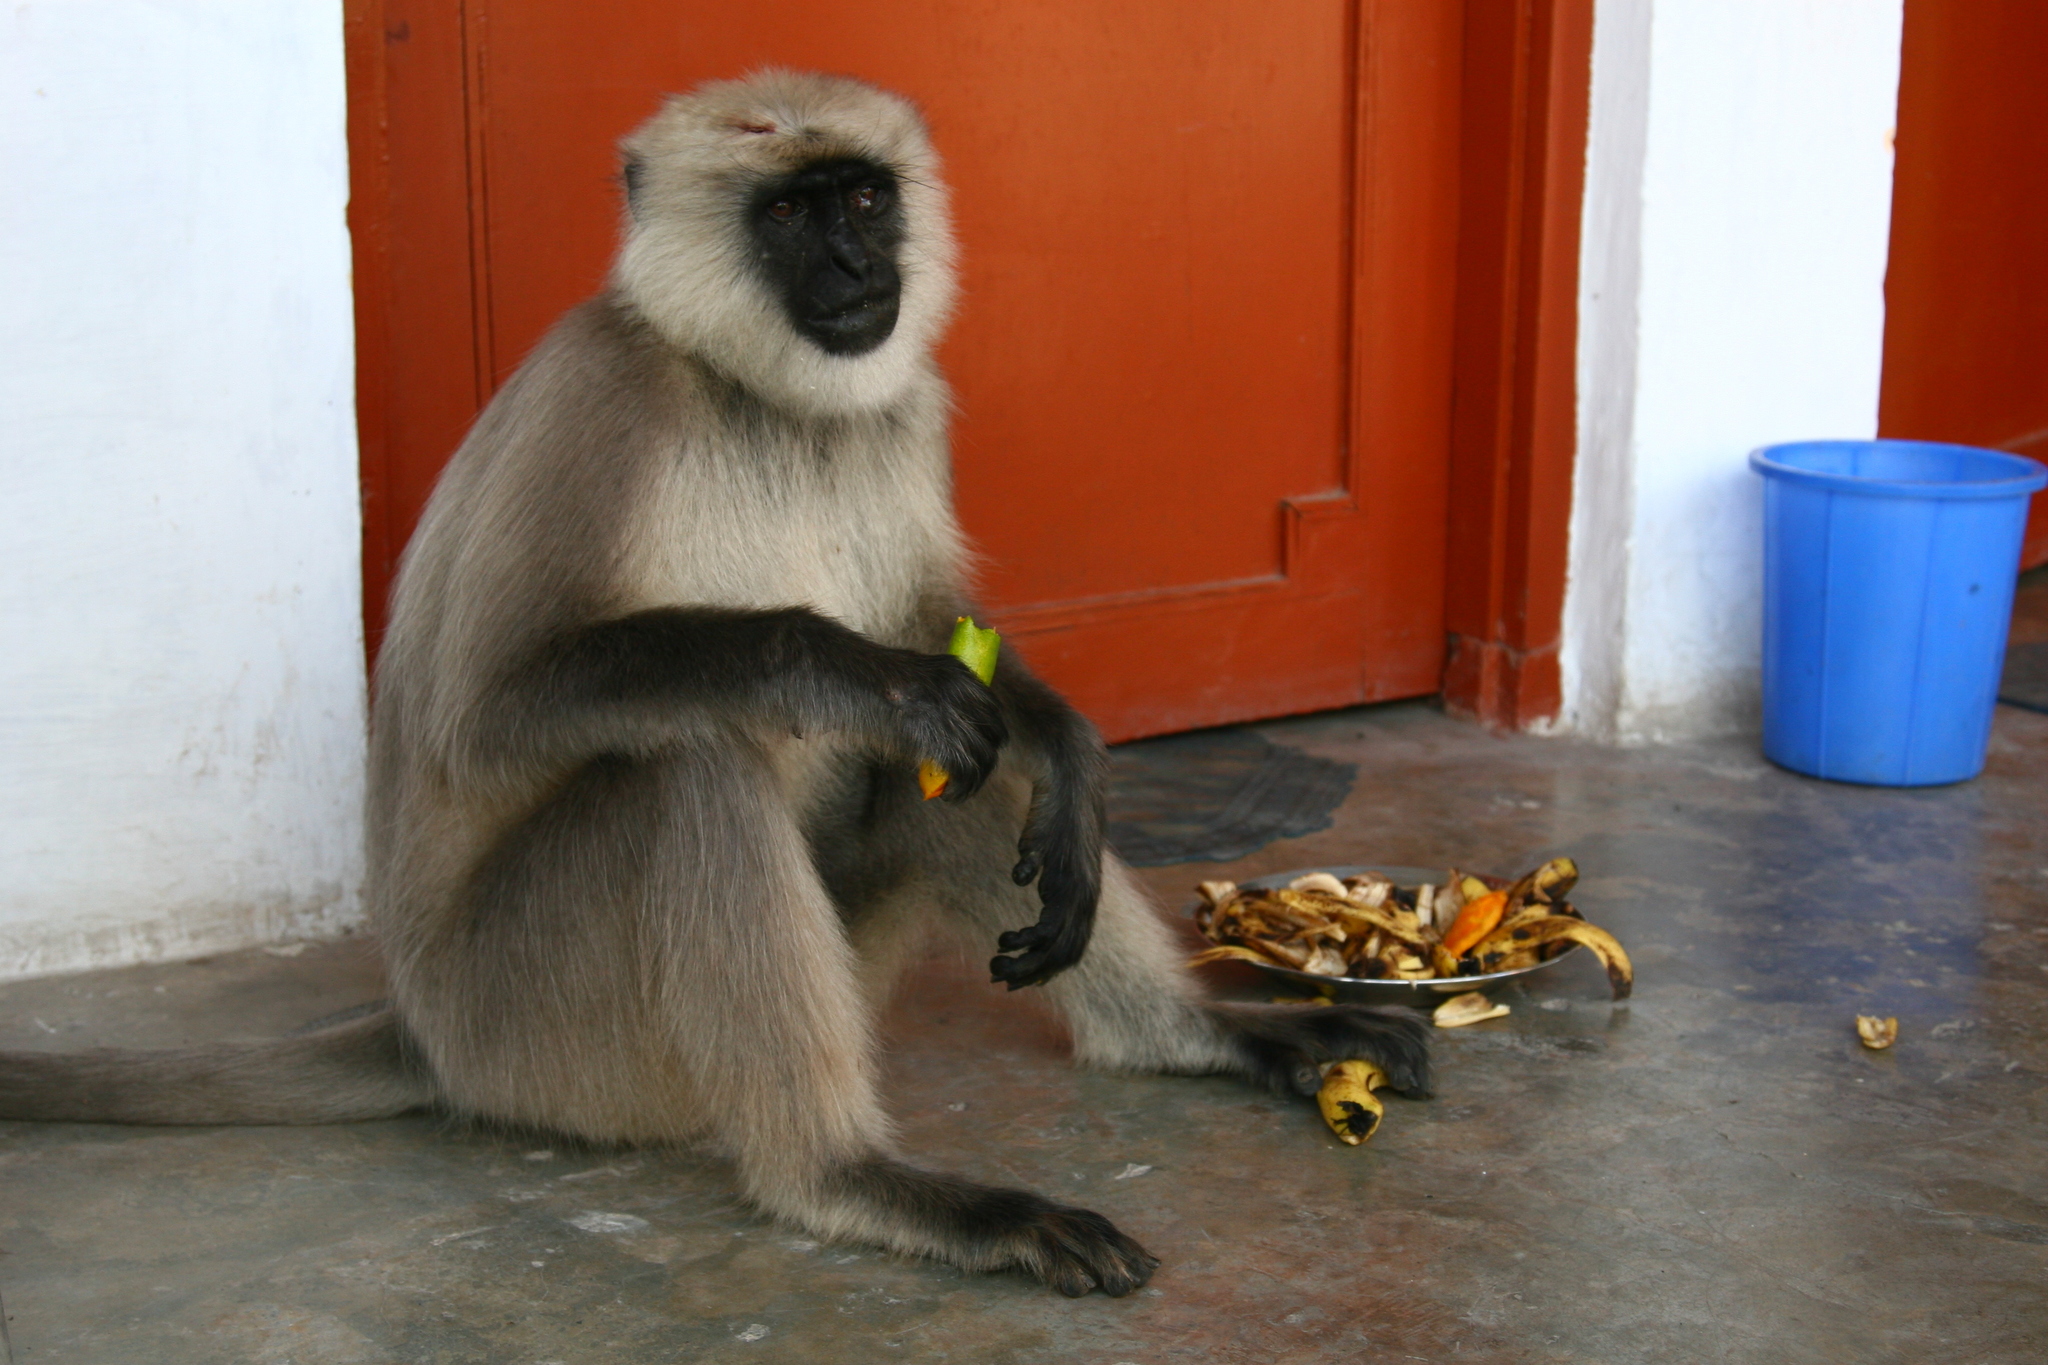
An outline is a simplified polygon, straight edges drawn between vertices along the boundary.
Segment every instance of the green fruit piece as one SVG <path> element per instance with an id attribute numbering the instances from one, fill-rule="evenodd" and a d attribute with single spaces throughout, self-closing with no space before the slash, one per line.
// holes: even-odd
<path id="1" fill-rule="evenodd" d="M 996 667 L 1000 646 L 1000 635 L 996 630 L 977 628 L 971 618 L 962 615 L 957 621 L 947 652 L 960 660 L 985 684 L 991 683 Z"/>

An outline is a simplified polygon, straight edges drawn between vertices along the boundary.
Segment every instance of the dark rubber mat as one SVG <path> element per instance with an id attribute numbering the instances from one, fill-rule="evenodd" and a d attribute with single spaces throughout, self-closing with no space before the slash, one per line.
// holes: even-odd
<path id="1" fill-rule="evenodd" d="M 2048 713 L 2048 641 L 2008 646 L 1999 695 L 1999 701 L 2027 709 Z"/>
<path id="2" fill-rule="evenodd" d="M 1113 847 L 1132 866 L 1153 866 L 1235 859 L 1280 838 L 1294 837 L 1328 827 L 1356 777 L 1357 766 L 1312 756 L 1236 726 L 1129 743 L 1112 748 L 1108 836 Z"/>

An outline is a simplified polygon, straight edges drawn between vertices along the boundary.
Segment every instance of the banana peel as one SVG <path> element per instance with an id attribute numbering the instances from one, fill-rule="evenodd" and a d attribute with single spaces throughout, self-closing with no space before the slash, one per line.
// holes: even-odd
<path id="1" fill-rule="evenodd" d="M 1430 941 L 1414 913 L 1388 904 L 1370 906 L 1344 899 L 1328 902 L 1326 913 L 1337 920 L 1349 934 L 1362 936 L 1376 929 L 1412 949 L 1427 949 Z M 1283 899 L 1290 894 L 1298 896 L 1311 893 L 1280 893 Z"/>
<path id="2" fill-rule="evenodd" d="M 1576 883 L 1580 873 L 1573 859 L 1561 856 L 1550 860 L 1526 875 L 1507 889 L 1507 912 L 1510 917 L 1524 906 L 1533 903 L 1549 905 L 1558 903 Z"/>
<path id="3" fill-rule="evenodd" d="M 1891 1047 L 1897 1039 L 1898 1025 L 1897 1017 L 1856 1016 L 1856 1030 L 1860 1041 L 1866 1049 L 1881 1050 Z"/>
<path id="4" fill-rule="evenodd" d="M 995 630 L 976 627 L 970 616 L 959 616 L 947 652 L 959 659 L 986 685 L 992 682 L 1000 648 L 1000 634 Z M 923 799 L 930 800 L 944 795 L 951 777 L 939 764 L 928 759 L 919 764 L 917 775 Z"/>
<path id="5" fill-rule="evenodd" d="M 1197 966 L 1227 960 L 1239 960 L 1268 965 L 1292 966 L 1293 965 L 1244 945 L 1226 944 L 1208 948 L 1190 958 L 1187 966 Z"/>
<path id="6" fill-rule="evenodd" d="M 1505 916 L 1496 926 L 1481 938 L 1481 943 L 1511 937 L 1516 931 L 1543 920 L 1565 914 L 1572 909 L 1568 903 L 1553 906 L 1540 904 L 1528 906 L 1513 914 Z M 1570 914 L 1570 918 L 1579 918 L 1575 912 Z"/>
<path id="7" fill-rule="evenodd" d="M 1506 931 L 1499 931 L 1474 950 L 1483 971 L 1500 970 L 1506 962 L 1524 952 L 1532 954 L 1544 945 L 1567 941 L 1585 945 L 1599 958 L 1608 975 L 1613 997 L 1617 1001 L 1628 998 L 1632 990 L 1633 967 L 1625 951 L 1612 935 L 1579 919 L 1558 915 L 1551 915 Z"/>
<path id="8" fill-rule="evenodd" d="M 1474 991 L 1452 997 L 1435 1007 L 1432 1015 L 1434 1025 L 1439 1028 L 1457 1028 L 1508 1015 L 1510 1008 L 1505 1004 L 1491 1002 L 1483 993 Z"/>
<path id="9" fill-rule="evenodd" d="M 1370 1061 L 1354 1059 L 1339 1062 L 1327 1068 L 1317 1096 L 1318 1105 L 1326 1122 L 1341 1141 L 1348 1145 L 1361 1145 L 1375 1132 L 1384 1113 L 1384 1104 L 1372 1091 L 1387 1084 L 1385 1074 Z"/>

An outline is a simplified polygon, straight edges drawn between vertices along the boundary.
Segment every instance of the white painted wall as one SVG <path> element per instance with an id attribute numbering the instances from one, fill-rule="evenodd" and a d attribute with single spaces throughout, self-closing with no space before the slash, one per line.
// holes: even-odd
<path id="1" fill-rule="evenodd" d="M 220 4 L 202 0 L 12 3 L 0 21 L 0 453 L 0 548 L 0 978 L 181 955 L 336 929 L 357 914 L 364 716 L 341 6 L 331 3 Z"/>
<path id="2" fill-rule="evenodd" d="M 1564 728 L 1625 741 L 1679 739 L 1751 727 L 1758 713 L 1761 600 L 1760 487 L 1744 461 L 1753 446 L 1801 438 L 1874 436 L 1877 420 L 1902 0 L 1599 0 L 1596 11 L 1591 130 L 1581 266 L 1579 442 L 1563 646 Z"/>

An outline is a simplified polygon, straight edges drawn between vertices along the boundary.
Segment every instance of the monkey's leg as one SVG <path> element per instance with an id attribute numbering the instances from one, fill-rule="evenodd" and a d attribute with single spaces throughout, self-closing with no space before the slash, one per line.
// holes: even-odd
<path id="1" fill-rule="evenodd" d="M 697 1113 L 736 1160 L 744 1190 L 763 1211 L 821 1235 L 867 1241 L 976 1270 L 1022 1269 L 1072 1296 L 1097 1288 L 1120 1296 L 1144 1283 L 1156 1262 L 1101 1216 L 1020 1191 L 913 1168 L 896 1157 L 874 1075 L 872 1026 L 852 944 L 765 758 L 742 750 L 683 748 L 662 761 L 667 799 L 650 822 L 643 811 L 637 842 L 651 857 L 649 904 L 673 925 L 649 945 L 662 959 L 656 995 L 672 1013 L 677 1062 L 687 1073 Z"/>
<path id="2" fill-rule="evenodd" d="M 1114 854 L 1104 854 L 1101 894 L 1091 940 L 1081 960 L 1043 986 L 1047 1001 L 1064 1016 L 1072 1031 L 1077 1061 L 1110 1070 L 1186 1074 L 1233 1073 L 1273 1090 L 1315 1094 L 1322 1062 L 1361 1057 L 1380 1065 L 1395 1089 L 1414 1096 L 1429 1092 L 1428 1029 L 1413 1011 L 1344 1005 L 1320 1007 L 1228 1003 L 1209 1000 L 1184 964 L 1186 953 L 1143 890 Z M 918 862 L 899 889 L 855 923 L 864 958 L 879 963 L 900 957 L 887 940 L 915 928 L 920 910 L 964 932 L 971 950 L 993 929 L 1029 920 L 1033 896 L 1013 884 L 1008 874 L 1015 837 L 1029 798 L 1028 783 L 1006 759 L 976 799 L 951 808 L 897 800 L 877 815 L 875 839 L 884 858 Z"/>

